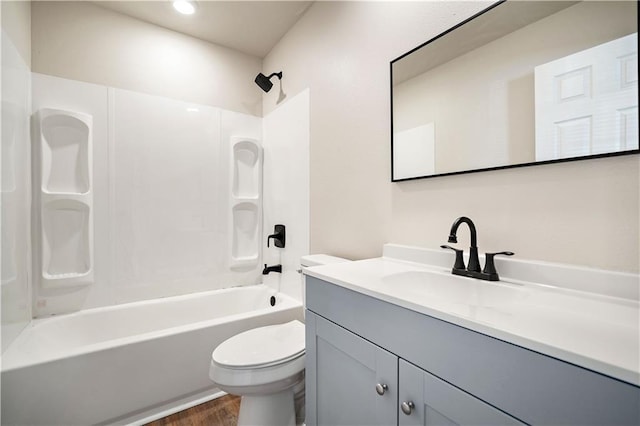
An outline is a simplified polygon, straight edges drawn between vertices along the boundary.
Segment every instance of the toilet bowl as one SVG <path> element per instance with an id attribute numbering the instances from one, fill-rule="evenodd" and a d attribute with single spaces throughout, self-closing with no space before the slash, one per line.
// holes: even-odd
<path id="1" fill-rule="evenodd" d="M 296 426 L 296 409 L 294 401 L 303 399 L 295 396 L 304 393 L 305 331 L 303 322 L 295 320 L 283 324 L 271 325 L 248 330 L 225 340 L 212 352 L 209 377 L 224 392 L 242 396 L 237 426 Z M 301 258 L 301 266 L 310 266 L 347 261 L 348 260 L 325 255 L 312 255 Z"/>
<path id="2" fill-rule="evenodd" d="M 238 425 L 295 425 L 295 417 L 293 387 L 304 379 L 304 324 L 296 320 L 287 323 L 256 328 L 236 335 L 225 341 L 213 351 L 210 369 L 210 377 L 220 389 L 228 393 L 242 396 Z"/>

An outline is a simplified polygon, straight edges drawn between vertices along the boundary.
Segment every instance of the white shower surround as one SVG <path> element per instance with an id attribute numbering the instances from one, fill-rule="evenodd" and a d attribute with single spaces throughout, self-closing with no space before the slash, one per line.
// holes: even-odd
<path id="1" fill-rule="evenodd" d="M 239 271 L 230 270 L 229 241 L 231 237 L 229 226 L 231 187 L 229 162 L 232 137 L 248 138 L 262 143 L 262 118 L 202 105 L 45 75 L 32 73 L 33 111 L 48 108 L 78 112 L 92 116 L 93 162 L 94 280 L 92 286 L 61 289 L 43 288 L 38 282 L 34 283 L 34 317 L 40 317 L 92 308 L 242 285 L 259 284 L 261 280 L 259 259 L 254 267 Z M 261 238 L 255 238 L 255 244 L 261 244 Z"/>
<path id="2" fill-rule="evenodd" d="M 294 96 L 288 97 L 263 119 L 264 171 L 264 235 L 273 234 L 275 224 L 284 224 L 286 228 L 286 246 L 282 249 L 271 244 L 270 248 L 263 246 L 263 262 L 270 265 L 283 264 L 283 274 L 272 273 L 263 277 L 263 282 L 300 300 L 302 296 L 300 276 L 297 271 L 300 267 L 300 260 L 302 256 L 309 254 L 310 194 L 309 185 L 310 181 L 309 170 L 310 136 L 310 89 L 305 89 Z"/>
<path id="3" fill-rule="evenodd" d="M 30 240 L 31 240 L 29 208 L 31 204 L 30 149 L 31 77 L 30 66 L 23 55 L 28 55 L 28 46 L 20 43 L 21 35 L 27 38 L 30 32 L 29 23 L 29 14 L 30 4 L 22 3 L 2 3 L 2 36 L 0 40 L 2 59 L 0 64 L 2 87 L 0 95 L 2 104 L 1 113 L 1 168 L 0 188 L 2 208 L 0 229 L 1 233 L 1 266 L 0 271 L 2 324 L 0 333 L 3 352 L 31 319 L 30 267 L 31 261 Z M 16 25 L 11 25 L 16 32 L 5 28 L 5 21 Z M 20 47 L 27 49 L 22 53 Z"/>
<path id="4" fill-rule="evenodd" d="M 60 425 L 114 423 L 141 423 L 209 399 L 218 393 L 208 376 L 211 353 L 218 344 L 235 334 L 255 327 L 303 319 L 301 302 L 264 285 L 248 286 L 86 310 L 76 313 L 33 321 L 2 356 L 2 424 Z M 275 306 L 270 306 L 271 295 L 277 297 Z"/>

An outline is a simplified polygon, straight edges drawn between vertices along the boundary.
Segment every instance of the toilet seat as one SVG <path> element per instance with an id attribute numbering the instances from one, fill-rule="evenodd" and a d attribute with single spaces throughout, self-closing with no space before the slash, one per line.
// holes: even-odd
<path id="1" fill-rule="evenodd" d="M 305 333 L 304 324 L 299 321 L 295 320 L 287 323 L 261 327 L 243 332 L 228 339 L 218 346 L 212 353 L 212 363 L 222 368 L 236 370 L 258 369 L 278 366 L 294 360 L 304 355 L 305 347 Z"/>
<path id="2" fill-rule="evenodd" d="M 213 351 L 210 368 L 210 378 L 223 390 L 230 393 L 245 395 L 277 392 L 291 387 L 304 379 L 305 343 L 304 324 L 299 321 L 295 320 L 288 323 L 261 327 L 243 332 L 230 338 L 222 343 Z"/>

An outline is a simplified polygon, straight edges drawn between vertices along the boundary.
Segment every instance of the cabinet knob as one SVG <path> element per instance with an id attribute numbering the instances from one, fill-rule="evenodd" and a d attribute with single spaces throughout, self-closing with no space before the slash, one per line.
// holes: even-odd
<path id="1" fill-rule="evenodd" d="M 388 387 L 386 384 L 382 384 L 378 383 L 377 385 L 376 383 L 376 391 L 378 394 L 379 395 L 384 395 L 385 391 L 389 388 Z"/>
<path id="2" fill-rule="evenodd" d="M 401 407 L 402 412 L 406 415 L 410 415 L 415 407 L 415 404 L 411 401 L 407 402 L 402 402 Z"/>

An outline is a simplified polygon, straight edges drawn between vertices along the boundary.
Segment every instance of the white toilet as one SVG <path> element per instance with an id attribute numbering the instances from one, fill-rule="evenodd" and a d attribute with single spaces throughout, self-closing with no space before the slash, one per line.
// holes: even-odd
<path id="1" fill-rule="evenodd" d="M 261 327 L 243 332 L 228 339 L 222 343 L 213 351 L 209 375 L 212 381 L 222 390 L 228 393 L 242 396 L 238 422 L 238 426 L 296 426 L 296 411 L 294 405 L 294 389 L 298 394 L 303 393 L 305 341 L 305 331 L 303 322 L 295 320 L 287 323 Z M 301 266 L 306 267 L 347 261 L 346 259 L 325 255 L 311 255 L 302 257 Z"/>

